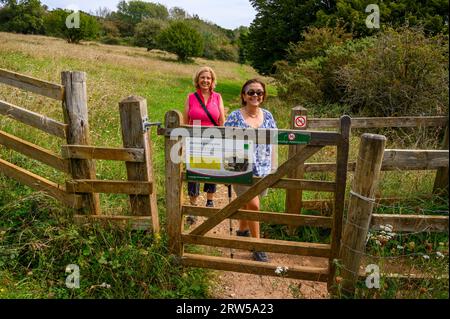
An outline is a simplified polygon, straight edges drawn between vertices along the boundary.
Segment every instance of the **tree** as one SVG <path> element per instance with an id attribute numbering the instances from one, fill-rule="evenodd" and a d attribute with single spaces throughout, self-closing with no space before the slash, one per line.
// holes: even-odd
<path id="1" fill-rule="evenodd" d="M 163 31 L 158 38 L 158 42 L 160 47 L 165 50 L 176 54 L 181 62 L 188 62 L 190 57 L 198 56 L 202 53 L 204 44 L 201 35 L 193 28 L 183 21 L 177 21 L 171 23 L 169 27 Z"/>
<path id="2" fill-rule="evenodd" d="M 187 19 L 189 18 L 189 14 L 183 9 L 179 7 L 172 7 L 169 11 L 169 15 L 170 19 L 177 20 L 182 20 Z"/>
<path id="3" fill-rule="evenodd" d="M 380 20 L 380 27 L 382 30 L 389 27 L 400 27 L 405 25 L 414 26 L 422 26 L 427 34 L 436 34 L 440 32 L 448 33 L 448 0 L 435 0 L 431 1 L 405 0 L 378 1 L 368 0 L 336 0 L 336 11 L 332 12 L 318 12 L 318 19 L 320 24 L 325 24 L 334 23 L 339 19 L 346 22 L 348 31 L 352 31 L 355 37 L 361 37 L 371 35 L 379 30 L 367 28 L 366 23 L 366 19 L 370 13 L 366 13 L 366 8 L 371 4 L 375 3 L 379 6 Z"/>
<path id="4" fill-rule="evenodd" d="M 166 27 L 167 23 L 166 21 L 157 19 L 146 19 L 138 24 L 135 29 L 135 45 L 143 47 L 146 47 L 148 51 L 158 48 L 157 39 L 162 30 Z"/>
<path id="5" fill-rule="evenodd" d="M 332 13 L 335 9 L 335 0 L 249 0 L 257 12 L 256 17 L 249 28 L 248 41 L 246 41 L 247 47 L 248 57 L 253 67 L 263 74 L 274 73 L 273 63 L 278 60 L 282 60 L 285 56 L 286 50 L 290 42 L 298 42 L 301 38 L 301 33 L 309 26 L 315 24 L 316 20 L 316 12 L 321 11 L 327 13 Z"/>
<path id="6" fill-rule="evenodd" d="M 70 43 L 78 43 L 82 40 L 95 39 L 100 31 L 100 26 L 95 17 L 89 15 L 83 12 L 78 12 L 79 16 L 79 25 L 69 26 L 66 24 L 69 15 L 74 14 L 74 11 L 58 9 L 48 13 L 45 19 L 45 28 L 46 34 L 64 38 Z"/>
<path id="7" fill-rule="evenodd" d="M 45 11 L 39 0 L 3 0 L 4 6 L 0 10 L 0 31 L 15 32 L 27 34 L 40 34 L 44 33 L 43 22 Z"/>

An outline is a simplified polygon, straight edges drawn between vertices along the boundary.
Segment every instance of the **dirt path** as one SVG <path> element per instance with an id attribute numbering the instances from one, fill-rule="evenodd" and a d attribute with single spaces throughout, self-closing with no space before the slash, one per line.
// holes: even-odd
<path id="1" fill-rule="evenodd" d="M 265 276 L 225 271 L 215 271 L 215 281 L 213 286 L 212 295 L 213 298 L 228 299 L 263 299 L 269 298 L 280 299 L 303 298 L 309 299 L 328 298 L 328 294 L 325 283 L 290 279 L 278 277 Z M 285 266 L 289 267 L 296 266 L 327 267 L 328 260 L 323 258 L 313 257 L 296 256 L 283 254 L 268 253 L 269 258 L 271 263 L 281 266 Z M 228 204 L 227 188 L 219 184 L 214 202 L 216 207 L 222 207 Z M 229 235 L 229 220 L 227 219 L 209 232 L 211 234 L 218 234 Z M 233 250 L 234 259 L 242 259 L 251 260 L 251 252 L 242 250 Z M 225 257 L 230 257 L 230 249 L 226 248 L 216 248 Z M 202 206 L 205 205 L 206 199 L 205 194 L 201 194 L 198 204 Z M 238 228 L 238 222 L 234 219 L 232 225 L 234 233 Z M 202 219 L 201 217 L 193 227 L 199 224 Z M 232 197 L 235 198 L 234 192 Z"/>

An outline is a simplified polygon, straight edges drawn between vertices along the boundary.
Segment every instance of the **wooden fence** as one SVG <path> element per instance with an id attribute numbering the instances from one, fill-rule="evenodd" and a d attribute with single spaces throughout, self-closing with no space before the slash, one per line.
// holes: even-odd
<path id="1" fill-rule="evenodd" d="M 381 167 L 381 171 L 406 170 L 437 170 L 433 189 L 433 193 L 436 194 L 448 192 L 448 163 L 439 151 L 423 151 L 417 150 L 412 153 L 407 150 L 396 150 L 391 152 L 385 152 L 382 160 Z M 364 129 L 402 127 L 444 127 L 445 131 L 444 138 L 442 142 L 442 150 L 448 150 L 448 117 L 442 116 L 431 116 L 427 117 L 373 117 L 351 118 L 351 128 Z M 339 124 L 339 119 L 333 118 L 308 118 L 306 108 L 298 106 L 292 109 L 291 116 L 291 128 L 300 130 L 333 129 L 337 129 Z M 300 213 L 302 209 L 327 210 L 334 204 L 329 200 L 311 200 L 307 201 L 303 200 L 301 191 L 290 190 L 286 192 L 286 212 L 291 213 Z M 302 163 L 295 171 L 291 172 L 290 177 L 303 178 L 305 173 L 320 172 L 336 172 L 336 163 L 329 162 L 309 163 Z M 401 198 L 378 198 L 377 201 L 382 202 L 391 202 L 399 200 Z M 348 162 L 348 172 L 355 172 L 356 162 Z M 289 153 L 289 157 L 301 148 L 301 146 L 290 146 Z"/>
<path id="2" fill-rule="evenodd" d="M 87 101 L 86 76 L 85 72 L 61 72 L 62 84 L 57 84 L 37 79 L 6 70 L 0 69 L 0 83 L 42 95 L 62 102 L 62 109 L 64 116 L 64 123 L 4 101 L 0 99 L 0 114 L 65 140 L 65 145 L 62 146 L 60 155 L 0 130 L 0 144 L 6 147 L 45 164 L 70 176 L 65 185 L 60 185 L 0 158 L 0 172 L 36 190 L 45 192 L 68 206 L 77 210 L 76 219 L 96 218 L 101 220 L 130 221 L 136 226 L 151 222 L 152 230 L 159 233 L 159 223 L 156 202 L 156 194 L 153 178 L 151 147 L 148 134 L 143 125 L 143 121 L 147 116 L 147 102 L 141 97 L 130 97 L 119 103 L 123 142 L 124 148 L 112 148 L 92 146 L 90 140 Z M 99 193 L 117 193 L 130 194 L 131 216 L 101 216 Z M 125 161 L 127 170 L 128 181 L 112 180 L 96 180 L 96 159 Z"/>
<path id="3" fill-rule="evenodd" d="M 224 247 L 235 249 L 262 250 L 270 252 L 323 257 L 329 260 L 329 268 L 291 267 L 283 276 L 292 278 L 323 281 L 331 285 L 335 269 L 332 261 L 338 257 L 342 227 L 343 206 L 345 193 L 350 121 L 348 116 L 341 117 L 339 132 L 312 132 L 306 131 L 299 133 L 310 136 L 310 142 L 279 167 L 276 172 L 262 178 L 254 178 L 254 183 L 250 189 L 221 209 L 182 205 L 182 188 L 183 176 L 181 163 L 175 163 L 171 157 L 177 143 L 180 143 L 181 136 L 171 136 L 171 133 L 184 127 L 192 137 L 193 127 L 183 125 L 182 115 L 177 111 L 166 112 L 165 129 L 160 129 L 158 134 L 165 136 L 166 190 L 167 227 L 170 252 L 179 258 L 183 265 L 276 276 L 276 270 L 278 265 L 245 260 L 185 253 L 184 244 L 193 244 Z M 312 191 L 334 193 L 333 217 L 248 211 L 239 209 L 252 198 L 258 195 L 266 188 L 301 189 Z M 309 225 L 332 229 L 331 244 L 322 244 L 230 236 L 204 235 L 211 229 L 226 218 L 260 221 L 294 226 Z M 334 182 L 289 178 L 282 178 L 297 167 L 299 163 L 307 159 L 328 144 L 337 148 L 337 169 L 336 178 Z M 197 227 L 189 233 L 183 232 L 183 216 L 188 214 L 208 217 L 207 221 Z M 277 130 L 257 129 L 255 136 L 267 136 Z M 295 130 L 278 130 L 277 134 L 295 135 Z M 269 144 L 266 139 L 262 141 L 256 139 L 255 143 Z M 219 128 L 223 139 L 225 128 Z M 244 130 L 236 128 L 245 134 Z"/>
<path id="4" fill-rule="evenodd" d="M 383 135 L 367 134 L 362 134 L 358 158 L 356 164 L 354 178 L 350 194 L 350 200 L 341 247 L 340 258 L 342 262 L 341 274 L 343 278 L 342 288 L 345 295 L 353 295 L 357 281 L 365 275 L 360 273 L 360 263 L 365 251 L 368 233 L 371 228 L 379 229 L 380 225 L 391 225 L 393 232 L 427 232 L 431 231 L 448 232 L 449 226 L 449 216 L 417 215 L 372 214 L 373 208 L 376 204 L 374 197 L 378 179 L 384 163 L 389 160 L 389 167 L 397 169 L 409 169 L 411 165 L 410 161 L 417 161 L 419 167 L 430 167 L 435 162 L 439 163 L 440 167 L 448 167 L 449 161 L 449 151 L 423 150 L 419 151 L 411 150 L 384 150 L 386 139 Z M 386 277 L 408 279 L 409 274 L 390 274 Z M 400 160 L 393 161 L 397 156 Z"/>

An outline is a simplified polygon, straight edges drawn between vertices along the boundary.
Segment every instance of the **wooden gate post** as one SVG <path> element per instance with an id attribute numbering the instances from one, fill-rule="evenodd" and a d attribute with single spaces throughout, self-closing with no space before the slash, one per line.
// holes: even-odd
<path id="1" fill-rule="evenodd" d="M 448 166 L 446 167 L 442 167 L 438 169 L 436 175 L 433 190 L 433 194 L 443 195 L 446 194 L 448 195 L 449 187 Z M 442 145 L 442 149 L 444 150 L 448 150 L 449 148 L 449 128 L 448 124 L 447 124 L 443 142 Z"/>
<path id="2" fill-rule="evenodd" d="M 65 71 L 61 73 L 62 84 L 64 87 L 63 110 L 65 123 L 68 124 L 68 128 L 66 138 L 67 144 L 72 145 L 90 145 L 87 101 L 86 78 L 86 73 L 74 71 Z M 95 162 L 91 160 L 75 159 L 70 159 L 70 170 L 73 179 L 96 179 L 96 173 Z M 82 210 L 86 209 L 92 214 L 100 214 L 100 209 L 99 194 L 95 193 L 84 193 L 82 196 Z"/>
<path id="3" fill-rule="evenodd" d="M 329 290 L 332 290 L 336 268 L 334 260 L 338 258 L 341 244 L 342 228 L 343 215 L 344 211 L 345 197 L 347 176 L 348 164 L 349 142 L 351 126 L 351 118 L 347 115 L 340 116 L 339 128 L 339 132 L 341 135 L 341 142 L 337 145 L 336 168 L 334 200 L 333 222 L 331 236 L 331 251 L 329 261 L 329 276 L 327 286 Z"/>
<path id="4" fill-rule="evenodd" d="M 130 96 L 119 102 L 119 108 L 122 134 L 123 144 L 124 148 L 140 148 L 144 149 L 145 157 L 145 163 L 133 162 L 126 162 L 127 176 L 129 181 L 146 181 L 152 183 L 152 190 L 150 195 L 130 195 L 131 214 L 140 216 L 147 215 L 151 215 L 152 225 L 152 229 L 154 233 L 159 233 L 159 219 L 157 207 L 156 188 L 152 163 L 152 159 L 151 144 L 149 138 L 149 133 L 143 128 L 144 121 L 148 116 L 147 103 L 144 98 L 137 96 Z"/>
<path id="5" fill-rule="evenodd" d="M 183 246 L 181 238 L 182 227 L 183 227 L 181 210 L 182 190 L 181 161 L 182 151 L 181 138 L 179 137 L 171 139 L 171 136 L 165 136 L 165 160 L 166 176 L 165 183 L 166 193 L 165 197 L 166 201 L 167 231 L 169 238 L 169 252 L 176 256 L 181 257 L 183 252 Z M 179 111 L 173 110 L 166 113 L 165 118 L 165 128 L 178 128 L 183 122 L 182 116 Z"/>
<path id="6" fill-rule="evenodd" d="M 302 190 L 288 189 L 286 191 L 286 199 L 285 212 L 295 214 L 301 214 L 302 206 Z M 299 127 L 295 124 L 295 120 L 296 116 L 302 116 L 306 119 L 307 117 L 307 109 L 301 106 L 297 106 L 292 108 L 291 115 L 291 129 L 295 129 L 304 130 L 307 128 L 307 123 L 305 119 L 305 127 Z M 288 178 L 303 179 L 304 175 L 304 163 L 300 163 L 295 169 L 288 173 Z M 307 145 L 289 145 L 288 158 L 292 157 L 297 153 L 301 151 Z M 293 226 L 289 226 L 289 231 L 292 235 L 295 229 Z"/>
<path id="7" fill-rule="evenodd" d="M 361 141 L 356 166 L 349 205 L 348 214 L 345 226 L 340 254 L 342 264 L 341 275 L 343 279 L 342 284 L 342 293 L 349 297 L 353 297 L 358 277 L 361 258 L 365 250 L 366 240 L 370 225 L 374 201 L 373 201 L 376 188 L 381 169 L 386 141 L 386 137 L 382 135 L 370 134 L 366 133 L 361 136 Z"/>

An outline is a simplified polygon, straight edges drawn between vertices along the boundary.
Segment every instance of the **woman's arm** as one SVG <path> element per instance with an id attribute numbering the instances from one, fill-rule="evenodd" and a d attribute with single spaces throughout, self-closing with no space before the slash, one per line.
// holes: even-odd
<path id="1" fill-rule="evenodd" d="M 220 112 L 218 124 L 220 126 L 224 126 L 225 120 L 225 116 L 224 105 L 222 97 L 220 95 L 219 110 Z"/>
<path id="2" fill-rule="evenodd" d="M 184 118 L 184 124 L 188 125 L 189 123 L 189 114 L 188 116 L 189 108 L 189 96 L 186 98 L 184 110 L 184 114 L 182 115 L 184 115 L 183 120 Z"/>

